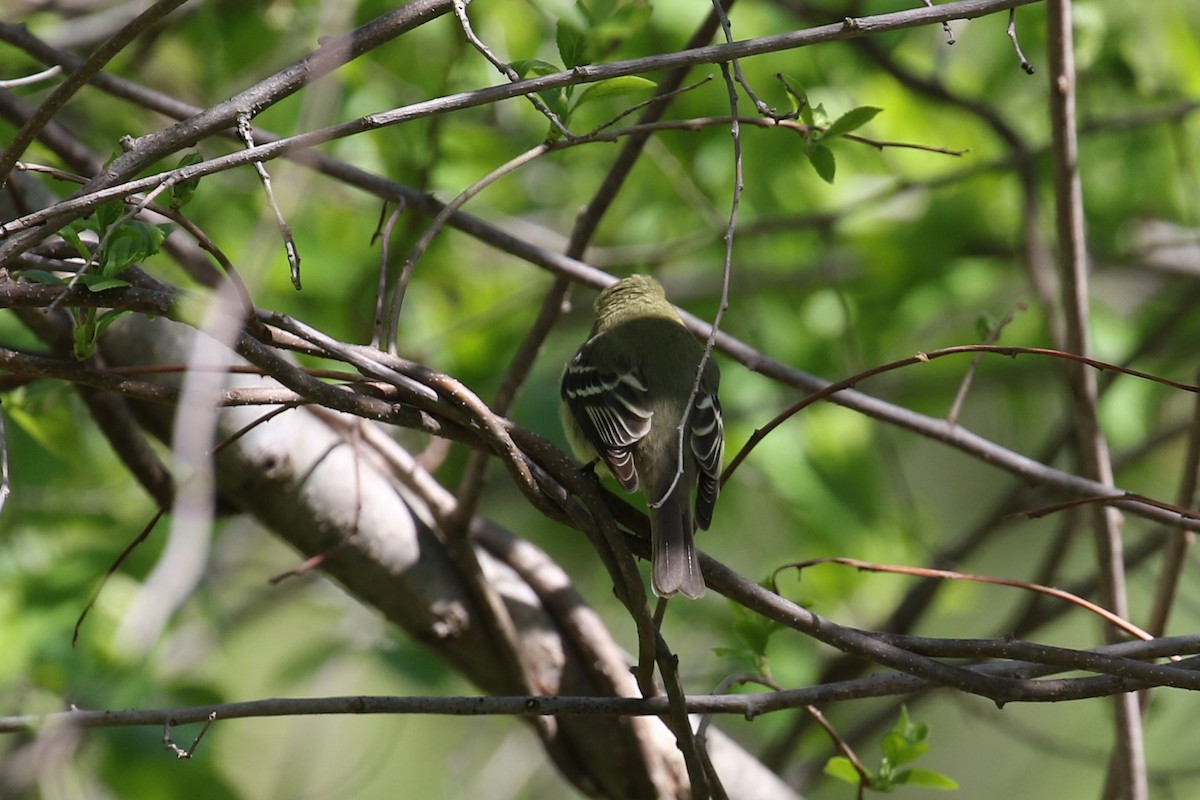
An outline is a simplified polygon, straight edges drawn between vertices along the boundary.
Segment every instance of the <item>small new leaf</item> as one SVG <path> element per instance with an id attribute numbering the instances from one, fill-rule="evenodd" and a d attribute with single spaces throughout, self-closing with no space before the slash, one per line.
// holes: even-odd
<path id="1" fill-rule="evenodd" d="M 91 273 L 86 273 L 80 276 L 80 280 L 89 291 L 96 292 L 101 292 L 108 289 L 128 287 L 131 284 L 123 279 Z"/>
<path id="2" fill-rule="evenodd" d="M 601 42 L 596 52 L 602 52 L 640 31 L 644 30 L 652 14 L 652 8 L 648 2 L 633 2 L 617 8 L 608 19 L 598 24 L 595 33 Z"/>
<path id="3" fill-rule="evenodd" d="M 928 736 L 929 729 L 927 724 L 923 723 L 916 723 L 912 722 L 907 710 L 906 705 L 902 705 L 899 720 L 892 730 L 899 732 L 910 742 L 917 742 L 924 741 Z"/>
<path id="4" fill-rule="evenodd" d="M 812 105 L 807 102 L 799 108 L 799 118 L 802 123 L 810 129 L 815 128 L 814 115 Z"/>
<path id="5" fill-rule="evenodd" d="M 96 330 L 94 320 L 78 324 L 73 331 L 73 356 L 81 362 L 91 357 L 95 350 L 96 343 L 95 336 Z"/>
<path id="6" fill-rule="evenodd" d="M 911 785 L 944 790 L 953 790 L 959 787 L 954 780 L 940 773 L 923 769 L 896 769 L 900 765 L 920 757 L 930 748 L 926 741 L 929 731 L 928 725 L 912 722 L 906 708 L 902 706 L 900 716 L 896 724 L 883 735 L 880 744 L 882 756 L 878 770 L 867 777 L 864 788 L 883 793 L 891 792 L 899 785 Z M 842 757 L 834 757 L 825 765 L 825 773 L 844 781 L 862 785 L 862 779 L 849 761 Z"/>
<path id="7" fill-rule="evenodd" d="M 114 322 L 121 317 L 131 313 L 128 309 L 110 309 L 99 316 L 96 322 L 96 333 L 97 337 L 109 326 Z"/>
<path id="8" fill-rule="evenodd" d="M 617 0 L 580 0 L 577 5 L 580 12 L 593 26 L 602 22 L 612 16 L 617 9 L 618 4 Z"/>
<path id="9" fill-rule="evenodd" d="M 67 282 L 50 272 L 38 269 L 25 269 L 17 273 L 18 277 L 34 283 L 53 285 L 63 285 Z"/>
<path id="10" fill-rule="evenodd" d="M 654 81 L 637 76 L 624 76 L 601 81 L 588 85 L 581 94 L 576 104 L 576 108 L 588 103 L 607 98 L 616 97 L 654 89 L 657 85 Z"/>
<path id="11" fill-rule="evenodd" d="M 568 122 L 569 114 L 570 113 L 567 101 L 561 89 L 544 90 L 538 93 L 539 97 L 549 110 L 554 114 L 565 124 Z M 552 138 L 556 138 L 559 134 L 557 129 L 551 124 Z"/>
<path id="12" fill-rule="evenodd" d="M 980 339 L 987 340 L 1000 322 L 992 315 L 985 311 L 978 314 L 975 321 L 976 331 Z"/>
<path id="13" fill-rule="evenodd" d="M 805 110 L 809 106 L 807 92 L 801 83 L 795 79 L 780 73 L 776 73 L 775 77 L 780 81 L 790 100 L 792 114 L 797 115 L 803 118 Z M 812 125 L 810 109 L 808 113 L 810 119 L 804 120 L 806 124 Z"/>
<path id="14" fill-rule="evenodd" d="M 831 138 L 849 133 L 861 127 L 873 119 L 883 109 L 875 107 L 863 106 L 848 111 L 831 124 L 825 132 L 825 138 Z"/>
<path id="15" fill-rule="evenodd" d="M 93 215 L 95 220 L 95 230 L 101 235 L 125 213 L 125 207 L 123 201 L 119 200 L 112 200 L 101 204 L 95 211 Z"/>
<path id="16" fill-rule="evenodd" d="M 541 76 L 555 73 L 561 71 L 560 67 L 551 63 L 537 59 L 525 59 L 511 62 L 509 66 L 516 72 L 519 77 L 523 79 L 530 76 Z"/>
<path id="17" fill-rule="evenodd" d="M 916 768 L 902 772 L 896 779 L 896 783 L 942 790 L 957 790 L 960 786 L 951 778 L 935 771 Z"/>
<path id="18" fill-rule="evenodd" d="M 83 242 L 79 235 L 79 231 L 87 229 L 86 224 L 80 220 L 76 221 L 65 227 L 60 230 L 59 234 L 79 253 L 81 258 L 88 260 L 92 257 L 89 249 Z"/>
<path id="19" fill-rule="evenodd" d="M 733 617 L 733 632 L 741 644 L 758 656 L 765 656 L 769 641 L 773 634 L 781 629 L 781 624 L 730 600 L 729 604 Z"/>
<path id="20" fill-rule="evenodd" d="M 723 657 L 744 657 L 748 654 L 744 650 L 739 648 L 723 647 L 712 647 L 712 651 L 715 655 Z"/>
<path id="21" fill-rule="evenodd" d="M 893 767 L 913 761 L 929 750 L 929 743 L 922 741 L 911 741 L 898 731 L 893 730 L 885 734 L 881 743 L 884 756 Z"/>
<path id="22" fill-rule="evenodd" d="M 108 277 L 114 277 L 130 265 L 144 260 L 158 251 L 166 237 L 172 229 L 170 225 L 154 225 L 139 221 L 132 221 L 118 228 L 110 238 L 105 247 L 100 260 L 100 273 Z"/>
<path id="23" fill-rule="evenodd" d="M 199 176 L 180 181 L 169 188 L 168 195 L 169 207 L 177 210 L 184 206 L 192 199 L 200 181 Z M 203 158 L 199 153 L 193 152 L 183 156 L 176 165 L 176 170 L 202 162 Z"/>
<path id="24" fill-rule="evenodd" d="M 828 128 L 830 121 L 822 103 L 818 103 L 815 105 L 806 106 L 811 112 L 809 119 L 805 120 L 806 124 L 824 129 Z"/>
<path id="25" fill-rule="evenodd" d="M 836 171 L 836 160 L 831 150 L 826 146 L 819 144 L 813 144 L 807 151 L 808 159 L 820 177 L 826 182 L 832 184 L 834 180 Z"/>
<path id="26" fill-rule="evenodd" d="M 861 781 L 860 776 L 848 758 L 841 756 L 836 756 L 829 759 L 824 767 L 824 773 L 829 776 L 853 785 L 859 785 Z"/>
<path id="27" fill-rule="evenodd" d="M 564 19 L 560 19 L 557 24 L 556 33 L 556 41 L 559 53 L 565 66 L 569 69 L 590 63 L 588 56 L 588 40 L 585 32 L 572 23 Z"/>

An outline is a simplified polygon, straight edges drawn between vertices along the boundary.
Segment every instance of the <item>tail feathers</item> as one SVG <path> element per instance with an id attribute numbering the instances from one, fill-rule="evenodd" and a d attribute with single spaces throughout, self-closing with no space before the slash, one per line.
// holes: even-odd
<path id="1" fill-rule="evenodd" d="M 692 599 L 698 599 L 705 594 L 705 586 L 694 545 L 692 521 L 685 495 L 681 503 L 672 498 L 659 508 L 650 510 L 652 537 L 652 586 L 655 594 L 662 597 L 669 597 L 678 593 Z"/>

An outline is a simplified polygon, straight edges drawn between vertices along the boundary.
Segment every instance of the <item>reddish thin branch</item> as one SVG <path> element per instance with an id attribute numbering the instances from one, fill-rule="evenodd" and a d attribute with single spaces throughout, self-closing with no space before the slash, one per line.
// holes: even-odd
<path id="1" fill-rule="evenodd" d="M 1142 640 L 1150 640 L 1156 637 L 1131 622 L 1094 603 L 1062 589 L 1024 581 L 931 568 L 871 563 L 848 557 L 823 557 L 790 563 L 777 568 L 773 573 L 773 577 L 783 570 L 792 569 L 802 570 L 806 567 L 822 564 L 838 564 L 855 568 L 861 571 L 908 575 L 916 577 L 945 580 L 956 580 L 1012 587 L 1057 598 L 1076 605 L 1100 617 L 1114 626 Z"/>

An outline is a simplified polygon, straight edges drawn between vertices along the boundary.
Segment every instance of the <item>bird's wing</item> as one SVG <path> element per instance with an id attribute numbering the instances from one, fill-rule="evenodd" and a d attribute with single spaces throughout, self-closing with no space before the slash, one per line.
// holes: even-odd
<path id="1" fill-rule="evenodd" d="M 639 369 L 618 362 L 614 368 L 599 368 L 591 359 L 593 339 L 584 345 L 567 367 L 562 380 L 561 393 L 578 423 L 623 489 L 632 492 L 638 490 L 639 482 L 633 459 L 632 447 L 650 431 L 653 413 L 650 407 L 647 384 Z"/>
<path id="2" fill-rule="evenodd" d="M 695 401 L 690 420 L 690 445 L 698 466 L 698 490 L 696 498 L 696 521 L 699 528 L 707 530 L 711 522 L 713 511 L 719 492 L 719 479 L 722 467 L 724 446 L 723 423 L 720 403 L 716 394 L 702 390 Z"/>

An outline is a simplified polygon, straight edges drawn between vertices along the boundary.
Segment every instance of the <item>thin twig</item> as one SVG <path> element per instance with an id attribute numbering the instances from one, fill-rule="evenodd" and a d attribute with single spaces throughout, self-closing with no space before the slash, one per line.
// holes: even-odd
<path id="1" fill-rule="evenodd" d="M 678 96 L 694 90 L 702 86 L 711 80 L 711 76 L 706 76 L 688 85 L 677 88 L 665 89 L 648 99 L 635 103 L 593 129 L 579 138 L 587 138 L 597 136 L 610 128 L 623 119 L 639 111 L 665 102 Z"/>
<path id="2" fill-rule="evenodd" d="M 956 43 L 949 21 L 943 21 L 942 26 L 943 30 L 947 37 L 947 45 L 951 46 Z M 932 8 L 933 6 L 932 0 L 922 0 L 922 1 L 926 7 Z"/>
<path id="3" fill-rule="evenodd" d="M 205 136 L 215 134 L 236 126 L 237 117 L 248 109 L 264 109 L 291 95 L 306 85 L 358 56 L 433 18 L 449 11 L 449 0 L 414 0 L 386 12 L 356 29 L 336 37 L 324 37 L 317 49 L 286 68 L 217 105 L 186 116 L 186 121 L 134 140 L 128 136 L 123 142 L 127 149 L 84 188 L 89 192 L 118 183 L 145 170 L 153 163 Z M 70 221 L 71 216 L 64 216 L 44 230 L 26 232 L 7 239 L 0 246 L 0 262 L 8 262 L 13 254 L 23 252 Z M 21 27 L 0 22 L 0 28 L 6 39 L 15 36 L 13 29 Z M 81 68 L 71 76 L 86 80 L 91 77 L 93 70 Z M 4 155 L 20 156 L 14 147 Z M 164 4 L 158 3 L 147 15 Z"/>
<path id="4" fill-rule="evenodd" d="M 1048 45 L 1050 64 L 1050 113 L 1052 133 L 1052 157 L 1062 301 L 1068 350 L 1086 356 L 1090 354 L 1089 337 L 1088 269 L 1081 179 L 1078 166 L 1079 148 L 1075 111 L 1076 84 L 1071 0 L 1050 0 L 1048 7 Z M 1140 711 L 1135 694 L 1115 698 L 1115 746 L 1112 753 L 1106 794 L 1118 794 L 1128 800 L 1147 800 L 1149 795 Z M 1114 482 L 1108 447 L 1098 420 L 1096 374 L 1078 364 L 1068 371 L 1072 400 L 1072 413 L 1084 475 L 1110 487 Z M 1118 509 L 1105 505 L 1096 507 L 1092 517 L 1097 558 L 1104 604 L 1123 617 L 1129 616 L 1121 532 L 1122 520 Z"/>
<path id="5" fill-rule="evenodd" d="M 10 89 L 25 86 L 33 85 L 50 79 L 58 75 L 63 71 L 61 65 L 55 65 L 46 69 L 23 77 L 10 79 L 0 80 L 0 88 L 5 89 Z"/>
<path id="6" fill-rule="evenodd" d="M 984 353 L 980 352 L 976 355 L 964 376 L 947 417 L 947 422 L 951 425 L 957 424 L 958 417 L 976 373 L 982 361 Z M 1027 306 L 1023 303 L 1019 303 L 1007 313 L 1005 317 L 989 331 L 984 343 L 991 346 L 998 340 L 1003 330 L 1014 318 L 1017 312 L 1026 310 Z"/>
<path id="7" fill-rule="evenodd" d="M 212 711 L 189 747 L 185 749 L 176 744 L 171 733 L 173 722 L 169 720 L 164 723 L 163 744 L 165 749 L 173 753 L 179 759 L 192 759 L 201 740 L 211 725 L 217 718 L 217 711 Z"/>
<path id="8" fill-rule="evenodd" d="M 707 734 L 713 720 L 713 715 L 706 714 L 702 716 L 696 732 L 696 744 L 704 758 L 706 771 L 712 784 L 713 792 L 719 797 L 726 797 L 725 791 L 713 767 L 709 755 Z M 767 676 L 754 673 L 739 673 L 722 678 L 712 694 L 719 695 L 727 694 L 733 686 L 754 683 L 764 686 L 775 691 L 781 691 L 782 687 Z"/>
<path id="9" fill-rule="evenodd" d="M 534 322 L 511 361 L 493 401 L 493 406 L 500 413 L 506 413 L 529 374 L 544 342 L 555 324 L 569 306 L 571 283 L 560 273 L 545 295 Z M 582 259 L 601 222 L 641 155 L 649 138 L 649 132 L 638 132 L 626 138 L 620 152 L 606 173 L 603 181 L 593 197 L 577 216 L 564 255 L 571 259 Z M 677 95 L 688 72 L 687 68 L 679 67 L 668 73 L 661 81 L 638 122 L 639 127 L 659 123 L 669 106 L 669 101 Z M 709 14 L 689 39 L 686 49 L 702 46 L 710 41 L 718 25 L 717 13 Z"/>
<path id="10" fill-rule="evenodd" d="M 11 488 L 9 468 L 9 455 L 7 431 L 5 425 L 5 415 L 2 398 L 0 398 L 0 512 L 1 514 L 11 492 Z"/>
<path id="11" fill-rule="evenodd" d="M 825 25 L 784 34 L 599 65 L 583 66 L 570 70 L 424 102 L 275 141 L 188 167 L 186 177 L 198 177 L 249 163 L 274 159 L 288 152 L 373 129 L 454 110 L 488 104 L 511 97 L 588 82 L 701 63 L 714 63 L 821 43 L 960 18 L 969 19 L 1037 1 L 1033 0 L 959 0 L 929 8 L 920 8 L 855 19 L 853 25 L 842 24 Z M 155 150 L 148 145 L 133 158 L 120 160 L 101 187 L 83 197 L 61 202 L 44 212 L 28 215 L 0 227 L 0 238 L 8 237 L 0 246 L 0 265 L 29 248 L 80 213 L 108 199 L 152 186 L 157 180 L 126 180 L 115 193 L 111 186 L 144 166 L 143 160 L 152 160 Z M 237 121 L 214 113 L 213 133 Z M 144 137 L 155 145 L 160 136 Z"/>
<path id="12" fill-rule="evenodd" d="M 385 363 L 380 354 L 371 349 L 342 344 L 308 325 L 287 315 L 274 312 L 261 315 L 264 322 L 306 340 L 326 352 L 328 356 L 350 364 L 369 377 L 384 381 L 398 388 L 412 393 L 414 397 L 434 401 L 439 398 L 436 391 L 410 375 L 401 373 L 396 367 L 408 368 L 414 366 L 392 357 L 391 363 Z"/>
<path id="13" fill-rule="evenodd" d="M 1034 75 L 1036 71 L 1035 67 L 1030 63 L 1023 53 L 1016 33 L 1015 20 L 1015 8 L 1009 9 L 1009 21 L 1007 27 L 1007 33 L 1013 45 L 1015 51 L 1020 61 L 1021 69 L 1029 75 Z"/>
<path id="14" fill-rule="evenodd" d="M 68 290 L 75 289 L 83 278 L 92 267 L 98 264 L 101 257 L 112 238 L 124 224 L 140 214 L 143 209 L 159 194 L 166 190 L 178 180 L 173 176 L 169 176 L 163 182 L 154 188 L 132 208 L 125 210 L 118 219 L 106 227 L 101 237 L 85 262 L 75 273 L 67 285 Z M 58 307 L 57 299 L 48 306 L 52 310 Z M 128 202 L 124 198 L 121 202 Z"/>
<path id="15" fill-rule="evenodd" d="M 758 428 L 722 473 L 723 485 L 759 442 L 774 429 L 801 410 L 818 401 L 851 389 L 864 380 L 887 372 L 953 355 L 967 353 L 990 353 L 1014 357 L 1018 355 L 1037 355 L 1063 359 L 1104 371 L 1111 371 L 1150 381 L 1191 393 L 1200 393 L 1200 385 L 1183 383 L 1136 370 L 1068 352 L 1046 348 L 1035 348 L 989 345 L 964 345 L 948 347 L 922 353 L 865 370 L 841 381 L 830 383 L 784 410 L 762 427 Z"/>
<path id="16" fill-rule="evenodd" d="M 1200 519 L 1200 511 L 1172 504 L 1132 492 L 1084 496 L 1060 503 L 1029 510 L 1023 510 L 1007 515 L 1006 519 L 1036 519 L 1065 510 L 1088 505 L 1098 506 L 1113 505 L 1116 500 L 1131 500 L 1144 505 L 1168 511 L 1182 520 Z"/>
<path id="17" fill-rule="evenodd" d="M 805 713 L 822 728 L 832 741 L 837 750 L 852 766 L 859 777 L 859 798 L 863 797 L 863 790 L 870 787 L 873 783 L 871 774 L 848 742 L 843 738 L 815 705 L 808 705 L 804 707 Z"/>
<path id="18" fill-rule="evenodd" d="M 389 331 L 397 331 L 405 294 L 416 264 L 450 217 L 471 199 L 496 181 L 549 152 L 553 147 L 547 143 L 542 143 L 511 159 L 477 180 L 461 192 L 438 212 L 414 245 L 402 268 L 401 273 L 393 290 L 391 306 L 389 313 Z"/>
<path id="19" fill-rule="evenodd" d="M 393 231 L 405 209 L 406 203 L 401 199 L 392 213 L 387 216 L 386 221 L 381 220 L 381 225 L 372 238 L 379 238 L 381 251 L 373 330 L 372 347 L 393 351 L 396 346 L 397 333 L 385 321 L 385 310 L 387 306 L 388 278 L 390 255 L 390 244 Z M 381 214 L 386 213 L 386 203 L 381 210 Z"/>
<path id="20" fill-rule="evenodd" d="M 111 564 L 89 597 L 77 619 L 72 633 L 72 646 L 76 646 L 82 625 L 108 581 L 137 547 L 147 540 L 154 528 L 164 515 L 172 509 L 175 495 L 190 482 L 198 477 L 198 472 L 193 472 L 175 485 L 171 498 L 161 503 L 157 511 L 134 540 L 128 544 Z M 214 457 L 257 427 L 298 406 L 299 402 L 291 402 L 258 417 L 231 434 L 215 445 L 207 454 L 209 458 Z"/>
<path id="21" fill-rule="evenodd" d="M 782 565 L 772 572 L 772 581 L 783 570 L 793 569 L 802 570 L 807 567 L 822 564 L 839 564 L 867 572 L 876 572 L 907 575 L 924 578 L 944 580 L 958 580 L 1017 588 L 1063 600 L 1076 605 L 1100 617 L 1115 627 L 1143 640 L 1152 640 L 1154 636 L 1131 622 L 1087 600 L 1062 589 L 1029 582 L 961 572 L 957 571 L 908 566 L 877 564 L 846 557 L 822 557 Z"/>
<path id="22" fill-rule="evenodd" d="M 253 327 L 258 324 L 254 314 L 254 304 L 246 284 L 228 257 L 207 233 L 178 209 L 153 203 L 152 199 L 180 181 L 177 173 L 159 186 L 149 196 L 131 195 L 125 202 L 134 206 L 110 227 L 115 228 L 125 221 L 141 215 L 143 211 L 148 210 L 169 219 L 191 235 L 201 249 L 209 254 L 226 274 L 239 296 L 244 307 L 247 321 Z M 15 169 L 49 175 L 56 179 L 82 185 L 87 182 L 87 178 L 44 165 L 19 161 Z"/>
<path id="23" fill-rule="evenodd" d="M 1175 603 L 1176 593 L 1185 567 L 1187 555 L 1195 540 L 1195 533 L 1184 529 L 1176 528 L 1171 530 L 1163 556 L 1161 571 L 1156 582 L 1156 592 L 1148 628 L 1153 633 L 1160 636 L 1165 633 L 1169 617 Z M 1189 428 L 1176 505 L 1182 508 L 1196 508 L 1198 485 L 1200 481 L 1200 395 L 1193 406 L 1193 418 Z"/>
<path id="24" fill-rule="evenodd" d="M 302 290 L 300 267 L 301 259 L 292 229 L 286 220 L 276 198 L 271 177 L 264 163 L 256 160 L 252 163 L 263 187 L 270 207 L 276 220 L 276 224 L 284 243 L 292 284 L 297 291 Z M 247 148 L 254 148 L 254 136 L 249 116 L 241 113 L 237 119 L 237 130 Z"/>
<path id="25" fill-rule="evenodd" d="M 745 91 L 759 113 L 768 118 L 776 121 L 794 118 L 795 114 L 787 113 L 781 113 L 772 108 L 758 97 L 741 70 L 740 59 L 731 59 L 733 74 L 737 82 Z M 727 44 L 732 44 L 734 40 L 731 23 L 721 0 L 712 0 L 714 11 L 717 15 Z M 721 62 L 721 69 L 724 74 L 728 62 Z M 727 81 L 730 76 L 726 75 Z"/>
<path id="26" fill-rule="evenodd" d="M 215 712 L 220 719 L 342 714 L 434 714 L 456 716 L 608 715 L 659 716 L 668 710 L 666 697 L 506 696 L 427 697 L 359 696 L 303 698 L 278 698 L 189 707 L 112 710 L 78 709 L 42 715 L 17 715 L 0 717 L 0 734 L 31 730 L 57 723 L 71 723 L 84 729 L 206 722 Z M 687 698 L 687 711 L 699 714 L 731 714 L 751 718 L 767 713 L 847 699 L 905 695 L 931 686 L 907 675 L 890 674 L 803 688 L 752 694 L 693 695 Z M 1023 662 L 976 665 L 971 670 L 996 676 L 1032 674 L 1048 675 L 1078 669 L 1090 659 L 1107 658 L 1144 666 L 1147 677 L 1151 671 L 1171 675 L 1180 684 L 1200 688 L 1200 660 L 1192 655 L 1200 650 L 1200 636 L 1195 635 L 1143 642 L 1130 642 L 1082 651 L 1065 651 L 1081 657 L 1076 663 L 1064 663 L 1060 658 L 1045 664 Z M 1027 702 L 1054 702 L 1080 696 L 1097 696 L 1097 692 L 1130 691 L 1130 685 L 1150 679 L 1124 680 L 1111 676 L 1028 682 L 1046 687 L 1027 698 Z M 1164 657 L 1169 655 L 1193 656 L 1172 666 L 1156 666 L 1133 660 Z M 1062 649 L 1025 643 L 1023 652 L 1058 652 Z M 1014 643 L 994 640 L 998 647 Z"/>
<path id="27" fill-rule="evenodd" d="M 727 101 L 730 107 L 731 133 L 734 169 L 734 179 L 729 216 L 724 236 L 725 247 L 720 302 L 705 343 L 703 354 L 697 367 L 687 405 L 677 427 L 676 473 L 671 483 L 658 499 L 647 496 L 648 508 L 658 508 L 671 496 L 684 472 L 684 460 L 688 437 L 686 433 L 694 405 L 699 394 L 704 373 L 712 354 L 723 316 L 729 305 L 729 289 L 732 266 L 735 235 L 737 227 L 741 196 L 744 186 L 743 164 L 737 91 L 728 63 L 720 62 L 720 67 L 727 91 Z M 720 0 L 713 0 L 714 9 L 721 21 L 727 37 L 732 37 L 728 19 Z M 746 90 L 753 96 L 747 84 Z"/>
<path id="28" fill-rule="evenodd" d="M 488 46 L 480 40 L 473 30 L 466 8 L 468 0 L 453 0 L 453 9 L 466 38 L 471 45 L 503 75 L 512 83 L 520 82 L 522 78 L 512 67 L 495 56 Z M 568 140 L 574 136 L 558 116 L 533 92 L 524 95 L 536 109 L 547 118 L 556 130 Z"/>
<path id="29" fill-rule="evenodd" d="M 135 38 L 158 23 L 176 8 L 183 4 L 186 0 L 159 0 L 120 29 L 94 51 L 83 64 L 66 78 L 37 109 L 34 114 L 16 133 L 11 141 L 0 154 L 0 189 L 5 186 L 13 166 L 41 131 L 74 94 Z"/>
<path id="30" fill-rule="evenodd" d="M 74 624 L 71 642 L 73 647 L 77 645 L 81 627 L 108 581 L 126 559 L 147 539 L 154 528 L 170 508 L 166 505 L 162 505 L 135 538 L 122 550 L 108 568 L 90 594 Z"/>

